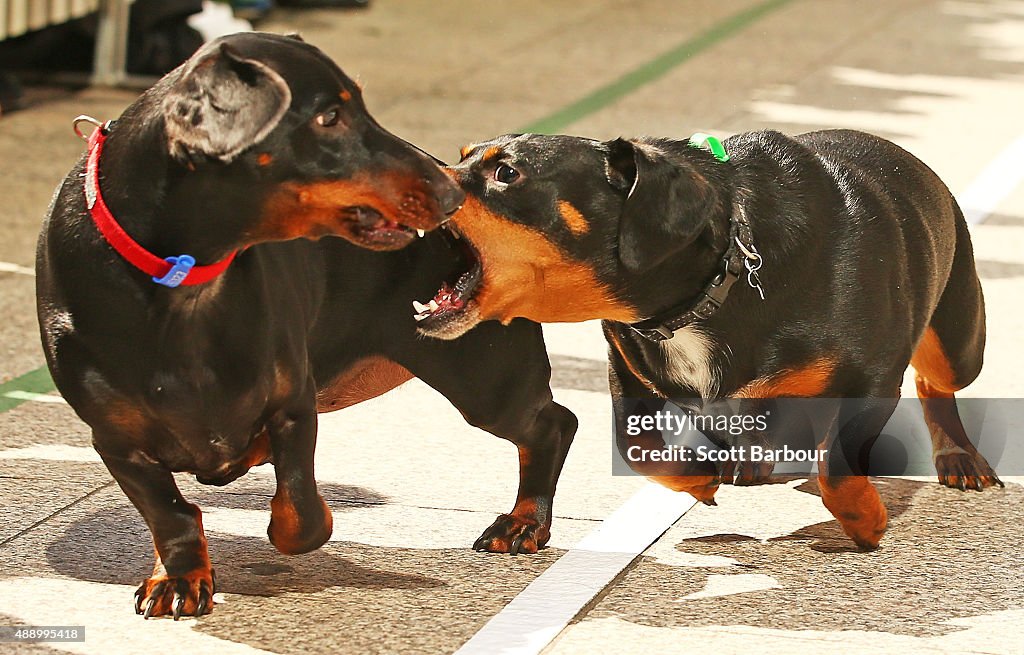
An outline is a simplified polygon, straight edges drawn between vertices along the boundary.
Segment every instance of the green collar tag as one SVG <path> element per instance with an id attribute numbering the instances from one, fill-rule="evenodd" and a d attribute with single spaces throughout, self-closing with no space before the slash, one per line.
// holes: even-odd
<path id="1" fill-rule="evenodd" d="M 689 143 L 692 147 L 701 148 L 706 145 L 716 159 L 721 162 L 727 162 L 730 158 L 720 140 L 715 137 L 705 133 L 696 133 L 689 138 Z"/>

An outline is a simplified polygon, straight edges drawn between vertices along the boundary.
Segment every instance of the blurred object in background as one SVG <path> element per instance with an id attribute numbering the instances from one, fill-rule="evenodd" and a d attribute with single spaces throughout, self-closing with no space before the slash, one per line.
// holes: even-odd
<path id="1" fill-rule="evenodd" d="M 127 3 L 131 9 L 118 9 L 120 17 L 114 21 L 116 36 L 98 49 L 105 54 L 96 60 L 99 15 L 96 10 L 107 11 L 118 6 L 91 1 L 66 3 L 61 0 L 11 0 L 0 3 L 0 83 L 0 115 L 19 107 L 22 90 L 15 73 L 42 73 L 44 82 L 53 73 L 95 73 L 90 81 L 116 85 L 127 83 L 143 86 L 171 70 L 184 61 L 205 42 L 227 34 L 252 30 L 251 20 L 259 20 L 277 6 L 292 8 L 366 8 L 370 0 L 137 0 Z M 53 77 L 67 84 L 83 84 L 73 76 Z M 9 15 L 16 15 L 23 20 L 9 21 Z M 106 0 L 115 4 L 125 0 Z M 109 54 L 120 48 L 116 57 Z"/>
<path id="2" fill-rule="evenodd" d="M 188 17 L 203 10 L 202 0 L 136 0 L 131 7 L 127 52 L 127 71 L 134 74 L 161 75 L 167 72 L 189 57 L 204 41 L 199 32 L 188 25 Z M 84 17 L 30 32 L 12 39 L 0 41 L 0 71 L 24 70 L 61 71 L 88 71 L 92 69 L 97 29 L 97 17 L 94 13 Z"/>
<path id="3" fill-rule="evenodd" d="M 324 8 L 328 7 L 347 8 L 361 8 L 369 6 L 369 0 L 278 0 L 278 4 L 285 7 L 306 8 Z"/>
<path id="4" fill-rule="evenodd" d="M 291 8 L 362 8 L 369 6 L 369 0 L 229 0 L 237 16 L 254 22 L 263 18 L 276 6 Z"/>
<path id="5" fill-rule="evenodd" d="M 20 99 L 22 95 L 22 90 L 16 78 L 12 75 L 0 71 L 0 118 L 6 112 L 18 108 Z"/>
<path id="6" fill-rule="evenodd" d="M 235 16 L 245 20 L 255 22 L 261 20 L 271 11 L 274 6 L 272 0 L 230 0 L 230 5 L 233 10 Z"/>
<path id="7" fill-rule="evenodd" d="M 208 42 L 219 37 L 234 33 L 252 31 L 252 26 L 249 21 L 238 17 L 232 12 L 232 7 L 225 3 L 208 0 L 204 0 L 202 4 L 202 11 L 188 17 L 188 25 L 200 33 L 204 40 Z"/>
<path id="8" fill-rule="evenodd" d="M 132 6 L 128 45 L 127 72 L 135 74 L 162 75 L 171 70 L 191 56 L 204 42 L 203 36 L 189 25 L 188 18 L 203 11 L 203 0 L 137 0 Z"/>

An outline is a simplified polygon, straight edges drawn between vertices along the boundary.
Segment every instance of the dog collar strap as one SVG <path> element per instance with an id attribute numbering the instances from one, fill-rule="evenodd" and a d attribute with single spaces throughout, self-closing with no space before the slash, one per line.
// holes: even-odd
<path id="1" fill-rule="evenodd" d="M 196 266 L 195 258 L 186 254 L 174 257 L 162 258 L 148 251 L 131 237 L 117 222 L 107 206 L 101 194 L 99 180 L 99 163 L 103 145 L 113 123 L 109 121 L 104 123 L 85 117 L 79 117 L 75 122 L 75 132 L 82 136 L 77 127 L 78 122 L 91 122 L 97 127 L 88 138 L 88 155 L 84 188 L 87 203 L 92 219 L 105 240 L 128 262 L 143 272 L 151 276 L 154 282 L 172 288 L 182 285 L 197 285 L 209 282 L 225 271 L 234 259 L 235 251 L 222 260 L 210 265 Z"/>
<path id="2" fill-rule="evenodd" d="M 753 244 L 751 229 L 745 219 L 734 216 L 730 226 L 730 242 L 722 258 L 723 269 L 706 285 L 697 301 L 667 311 L 658 316 L 628 325 L 642 336 L 653 341 L 662 341 L 671 339 L 676 331 L 701 320 L 707 320 L 721 307 L 735 282 L 741 277 L 745 268 L 748 285 L 757 290 L 763 302 L 765 294 L 758 275 L 763 261 Z"/>

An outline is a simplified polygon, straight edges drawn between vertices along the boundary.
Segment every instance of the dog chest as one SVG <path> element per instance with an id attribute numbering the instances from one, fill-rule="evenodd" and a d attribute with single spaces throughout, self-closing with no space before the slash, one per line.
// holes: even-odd
<path id="1" fill-rule="evenodd" d="M 670 382 L 681 387 L 696 390 L 702 398 L 711 398 L 717 395 L 720 382 L 720 374 L 714 362 L 713 354 L 714 345 L 711 339 L 697 328 L 689 326 L 676 331 L 671 339 L 660 342 L 659 346 L 663 359 L 662 375 Z"/>

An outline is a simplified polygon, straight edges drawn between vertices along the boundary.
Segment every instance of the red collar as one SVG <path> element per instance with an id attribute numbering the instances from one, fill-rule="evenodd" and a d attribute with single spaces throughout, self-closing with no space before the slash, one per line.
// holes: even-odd
<path id="1" fill-rule="evenodd" d="M 101 194 L 99 182 L 99 163 L 103 145 L 112 123 L 108 121 L 101 125 L 97 126 L 88 140 L 88 157 L 84 187 L 87 203 L 92 219 L 104 238 L 124 259 L 143 272 L 151 276 L 154 282 L 170 287 L 182 285 L 198 285 L 211 281 L 227 269 L 237 253 L 233 252 L 222 260 L 210 265 L 196 266 L 194 257 L 186 254 L 174 257 L 161 258 L 147 250 L 128 235 L 115 219 L 106 204 Z"/>

